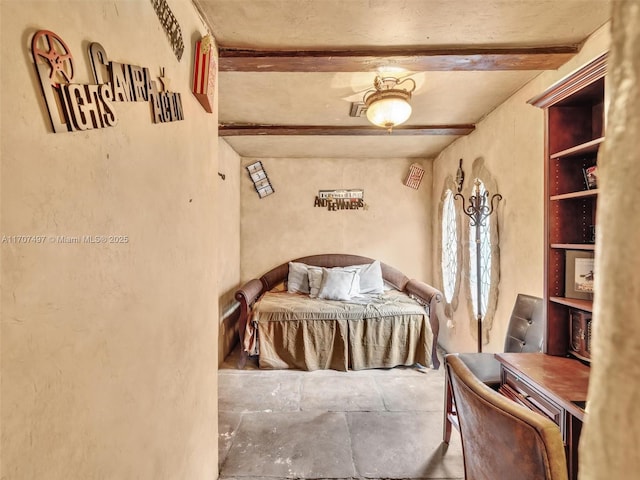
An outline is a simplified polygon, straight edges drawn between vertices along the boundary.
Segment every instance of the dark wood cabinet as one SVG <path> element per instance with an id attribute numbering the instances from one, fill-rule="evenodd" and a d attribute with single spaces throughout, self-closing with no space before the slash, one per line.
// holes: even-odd
<path id="1" fill-rule="evenodd" d="M 588 355 L 590 328 L 572 325 L 572 319 L 588 317 L 575 314 L 592 312 L 593 294 L 588 291 L 595 275 L 588 258 L 593 258 L 596 248 L 595 239 L 597 228 L 597 156 L 605 135 L 605 78 L 607 54 L 605 53 L 557 83 L 528 102 L 544 110 L 545 118 L 545 160 L 544 179 L 545 191 L 544 292 L 546 327 L 545 336 L 545 352 L 552 355 L 563 356 L 570 353 L 584 360 L 590 359 Z M 578 351 L 575 345 L 580 345 L 583 349 Z"/>

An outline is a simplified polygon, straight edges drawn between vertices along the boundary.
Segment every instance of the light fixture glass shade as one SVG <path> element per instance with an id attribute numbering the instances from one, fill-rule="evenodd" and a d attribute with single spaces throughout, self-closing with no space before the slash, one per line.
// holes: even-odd
<path id="1" fill-rule="evenodd" d="M 407 121 L 411 114 L 412 110 L 411 106 L 406 99 L 399 96 L 388 96 L 375 100 L 367 106 L 366 115 L 370 122 L 381 127 L 390 128 L 401 124 Z"/>

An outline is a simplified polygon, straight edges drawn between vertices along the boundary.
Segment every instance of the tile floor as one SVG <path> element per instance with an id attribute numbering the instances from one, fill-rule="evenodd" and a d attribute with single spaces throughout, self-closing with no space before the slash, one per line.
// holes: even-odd
<path id="1" fill-rule="evenodd" d="M 306 479 L 462 479 L 464 475 L 460 437 L 454 429 L 450 445 L 446 448 L 441 442 L 442 432 L 444 369 L 421 371 L 411 368 L 382 369 L 344 372 L 330 371 L 259 370 L 250 362 L 242 371 L 236 368 L 238 354 L 236 350 L 219 370 L 219 458 L 220 478 L 224 480 L 287 479 L 299 478 Z"/>

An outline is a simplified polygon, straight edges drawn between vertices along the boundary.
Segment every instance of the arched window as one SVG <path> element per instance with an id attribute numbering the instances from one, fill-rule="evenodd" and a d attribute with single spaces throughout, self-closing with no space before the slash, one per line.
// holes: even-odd
<path id="1" fill-rule="evenodd" d="M 441 226 L 442 236 L 441 267 L 442 271 L 443 291 L 446 302 L 450 304 L 454 297 L 458 271 L 459 270 L 458 259 L 458 238 L 456 213 L 453 190 L 447 188 L 444 195 L 442 206 L 442 219 Z"/>
<path id="2" fill-rule="evenodd" d="M 438 211 L 439 219 L 439 249 L 440 261 L 436 265 L 441 290 L 445 299 L 444 306 L 444 313 L 448 320 L 447 325 L 454 328 L 454 312 L 458 307 L 459 296 L 463 263 L 463 251 L 461 241 L 462 232 L 460 214 L 461 210 L 455 198 L 456 185 L 453 179 L 450 175 L 444 183 Z"/>
<path id="3" fill-rule="evenodd" d="M 491 218 L 487 218 L 479 227 L 479 250 L 477 247 L 477 235 L 476 226 L 469 222 L 469 285 L 474 316 L 478 316 L 478 277 L 477 273 L 478 265 L 478 249 L 480 254 L 480 280 L 481 312 L 484 316 L 487 311 L 489 297 L 489 293 L 491 288 L 492 256 L 491 239 Z M 480 197 L 486 195 L 486 189 L 483 181 L 477 180 Z"/>

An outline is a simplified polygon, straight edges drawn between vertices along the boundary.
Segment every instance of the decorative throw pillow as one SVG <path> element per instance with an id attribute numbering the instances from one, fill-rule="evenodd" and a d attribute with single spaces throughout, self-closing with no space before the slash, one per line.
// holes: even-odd
<path id="1" fill-rule="evenodd" d="M 287 284 L 287 291 L 290 293 L 303 293 L 308 294 L 310 290 L 309 289 L 308 268 L 306 264 L 297 262 L 289 262 L 289 268 Z"/>
<path id="2" fill-rule="evenodd" d="M 380 261 L 376 260 L 373 263 L 359 266 L 360 286 L 360 294 L 380 294 L 384 292 L 384 281 L 383 279 Z"/>
<path id="3" fill-rule="evenodd" d="M 323 274 L 323 270 L 321 267 L 311 266 L 307 266 L 309 287 L 309 293 L 311 298 L 317 298 L 318 296 L 322 281 Z"/>
<path id="4" fill-rule="evenodd" d="M 329 269 L 323 268 L 322 281 L 318 297 L 323 299 L 344 301 L 352 299 L 350 298 L 359 293 L 359 285 L 360 281 L 358 273 L 352 270 L 347 270 L 340 268 L 335 268 Z"/>

